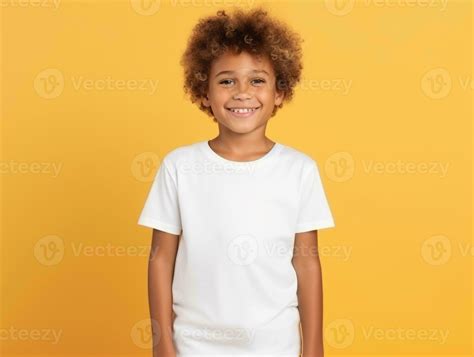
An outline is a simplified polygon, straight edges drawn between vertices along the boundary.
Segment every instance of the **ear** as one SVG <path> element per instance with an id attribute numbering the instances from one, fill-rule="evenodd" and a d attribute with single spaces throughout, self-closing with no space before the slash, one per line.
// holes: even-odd
<path id="1" fill-rule="evenodd" d="M 204 106 L 209 107 L 211 106 L 210 101 L 208 97 L 208 94 L 206 94 L 206 96 L 201 98 L 201 101 Z"/>
<path id="2" fill-rule="evenodd" d="M 281 104 L 285 96 L 285 92 L 281 91 L 282 92 L 277 91 L 275 97 L 275 105 L 278 106 Z"/>

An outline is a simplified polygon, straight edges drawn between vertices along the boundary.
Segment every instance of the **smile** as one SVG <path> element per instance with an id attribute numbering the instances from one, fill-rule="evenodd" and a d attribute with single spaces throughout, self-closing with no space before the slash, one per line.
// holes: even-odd
<path id="1" fill-rule="evenodd" d="M 254 114 L 260 107 L 255 107 L 253 108 L 226 108 L 233 116 L 240 117 L 248 117 Z"/>

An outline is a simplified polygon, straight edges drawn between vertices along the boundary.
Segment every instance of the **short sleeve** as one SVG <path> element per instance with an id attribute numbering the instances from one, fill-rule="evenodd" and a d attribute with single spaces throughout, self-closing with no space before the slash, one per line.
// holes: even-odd
<path id="1" fill-rule="evenodd" d="M 296 228 L 296 233 L 297 233 L 326 228 L 330 228 L 335 226 L 331 211 L 326 196 L 319 172 L 318 165 L 313 159 L 310 167 L 303 174 L 300 188 L 298 214 Z"/>
<path id="2" fill-rule="evenodd" d="M 144 226 L 160 230 L 177 235 L 181 234 L 181 222 L 178 198 L 176 180 L 165 161 L 163 160 L 157 172 L 153 181 L 137 224 Z"/>

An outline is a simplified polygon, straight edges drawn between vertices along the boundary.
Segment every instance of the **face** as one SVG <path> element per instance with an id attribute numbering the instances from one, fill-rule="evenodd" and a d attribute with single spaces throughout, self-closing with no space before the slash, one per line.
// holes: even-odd
<path id="1" fill-rule="evenodd" d="M 207 98 L 203 98 L 203 104 L 211 108 L 221 130 L 226 130 L 242 134 L 253 132 L 257 130 L 265 130 L 266 124 L 270 118 L 275 105 L 280 105 L 283 99 L 283 93 L 276 92 L 276 80 L 272 65 L 269 59 L 264 57 L 256 57 L 244 51 L 237 55 L 228 52 L 221 56 L 212 63 L 209 79 L 209 87 Z"/>

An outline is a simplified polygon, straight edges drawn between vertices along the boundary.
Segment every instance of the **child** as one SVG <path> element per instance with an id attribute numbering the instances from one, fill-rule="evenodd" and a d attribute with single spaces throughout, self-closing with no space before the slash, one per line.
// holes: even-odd
<path id="1" fill-rule="evenodd" d="M 271 140 L 265 136 L 267 121 L 292 97 L 295 84 L 299 81 L 302 68 L 300 38 L 285 25 L 260 8 L 246 12 L 237 9 L 231 16 L 224 11 L 203 19 L 195 26 L 181 61 L 185 71 L 185 90 L 194 102 L 218 124 L 219 134 L 211 140 L 204 140 L 174 149 L 164 157 L 152 185 L 138 224 L 153 228 L 152 251 L 149 268 L 149 294 L 154 343 L 154 356 L 300 356 L 323 356 L 322 329 L 322 293 L 320 264 L 317 252 L 317 229 L 335 227 L 320 177 L 317 163 L 309 156 L 293 148 Z M 300 340 L 300 322 L 304 339 Z"/>

